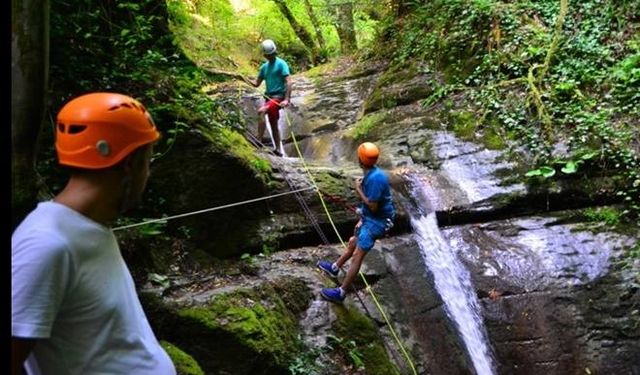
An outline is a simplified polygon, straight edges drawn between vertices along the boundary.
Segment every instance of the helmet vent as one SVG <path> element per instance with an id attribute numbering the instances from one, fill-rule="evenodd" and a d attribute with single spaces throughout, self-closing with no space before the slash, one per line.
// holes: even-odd
<path id="1" fill-rule="evenodd" d="M 62 123 L 58 123 L 58 131 L 62 133 L 65 133 L 65 125 Z"/>
<path id="2" fill-rule="evenodd" d="M 70 125 L 68 130 L 68 134 L 77 134 L 82 132 L 88 127 L 85 125 L 71 124 L 73 125 Z"/>
<path id="3" fill-rule="evenodd" d="M 135 108 L 135 106 L 131 107 L 133 106 L 129 103 L 121 103 L 121 104 L 113 106 L 108 109 L 110 111 L 114 111 L 118 110 L 122 107 L 125 107 L 130 109 Z"/>

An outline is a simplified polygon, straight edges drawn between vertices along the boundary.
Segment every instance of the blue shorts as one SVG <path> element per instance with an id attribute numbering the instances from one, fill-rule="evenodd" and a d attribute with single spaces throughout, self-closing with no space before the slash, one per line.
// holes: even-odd
<path id="1" fill-rule="evenodd" d="M 374 245 L 376 240 L 383 237 L 387 231 L 388 227 L 385 222 L 381 222 L 368 219 L 363 219 L 362 225 L 356 230 L 355 234 L 357 238 L 357 247 L 366 252 L 372 249 Z"/>

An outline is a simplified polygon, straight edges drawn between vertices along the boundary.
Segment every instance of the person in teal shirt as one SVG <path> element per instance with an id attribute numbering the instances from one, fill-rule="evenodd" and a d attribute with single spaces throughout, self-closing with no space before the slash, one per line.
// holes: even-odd
<path id="1" fill-rule="evenodd" d="M 273 136 L 273 145 L 275 154 L 281 156 L 281 139 L 278 127 L 279 113 L 280 109 L 289 105 L 292 88 L 291 74 L 288 64 L 282 59 L 276 56 L 276 45 L 272 40 L 267 39 L 262 42 L 261 48 L 264 56 L 267 60 L 260 68 L 257 78 L 249 82 L 255 87 L 259 87 L 263 81 L 266 83 L 265 102 L 258 111 L 259 116 L 258 121 L 258 140 L 262 143 L 265 129 L 265 114 L 267 115 Z"/>

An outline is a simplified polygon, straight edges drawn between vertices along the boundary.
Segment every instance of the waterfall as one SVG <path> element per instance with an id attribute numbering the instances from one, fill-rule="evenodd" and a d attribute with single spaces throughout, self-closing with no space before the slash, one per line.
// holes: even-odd
<path id="1" fill-rule="evenodd" d="M 422 256 L 429 271 L 433 274 L 435 286 L 443 301 L 447 315 L 454 324 L 478 375 L 491 375 L 495 374 L 492 356 L 486 333 L 480 313 L 479 305 L 471 280 L 469 272 L 458 259 L 454 251 L 440 232 L 434 212 L 428 206 L 430 193 L 416 175 L 406 175 L 411 187 L 410 196 L 411 202 L 406 204 L 410 219 Z"/>

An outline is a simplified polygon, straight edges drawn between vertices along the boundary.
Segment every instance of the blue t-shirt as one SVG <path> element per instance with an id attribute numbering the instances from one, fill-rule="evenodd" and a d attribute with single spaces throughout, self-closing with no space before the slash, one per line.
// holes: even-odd
<path id="1" fill-rule="evenodd" d="M 266 90 L 265 94 L 270 97 L 279 97 L 284 98 L 286 93 L 286 84 L 285 77 L 290 75 L 290 70 L 288 64 L 282 59 L 277 56 L 273 62 L 267 61 L 260 68 L 258 78 L 264 80 L 266 84 Z"/>
<path id="2" fill-rule="evenodd" d="M 361 206 L 364 217 L 376 220 L 380 220 L 393 219 L 395 214 L 395 210 L 393 205 L 389 181 L 387 176 L 381 169 L 375 166 L 369 170 L 362 181 L 362 186 L 363 192 L 369 201 L 373 201 L 378 203 L 378 209 L 376 213 L 373 213 L 366 204 L 361 203 Z"/>

